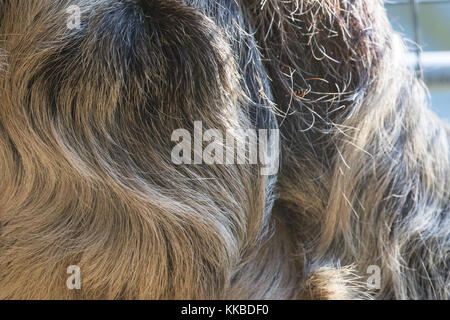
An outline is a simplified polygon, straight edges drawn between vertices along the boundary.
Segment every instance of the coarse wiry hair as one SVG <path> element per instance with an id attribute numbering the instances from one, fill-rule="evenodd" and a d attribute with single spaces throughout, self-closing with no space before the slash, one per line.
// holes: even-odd
<path id="1" fill-rule="evenodd" d="M 289 299 L 349 299 L 354 298 L 449 299 L 450 171 L 449 128 L 427 109 L 426 89 L 405 66 L 403 41 L 392 31 L 380 0 L 213 0 L 0 0 L 0 298 L 51 299 L 89 298 L 124 299 Z M 208 165 L 176 166 L 171 162 L 172 132 L 179 128 L 191 129 L 198 119 L 207 127 L 224 131 L 235 128 L 280 128 L 282 135 L 282 168 L 277 176 L 263 177 L 257 165 Z M 78 264 L 82 271 L 82 291 L 69 291 L 66 286 L 66 267 Z M 370 265 L 381 267 L 381 289 L 370 291 L 362 285 Z M 81 8 L 81 29 L 68 30 L 66 9 L 74 4 Z"/>

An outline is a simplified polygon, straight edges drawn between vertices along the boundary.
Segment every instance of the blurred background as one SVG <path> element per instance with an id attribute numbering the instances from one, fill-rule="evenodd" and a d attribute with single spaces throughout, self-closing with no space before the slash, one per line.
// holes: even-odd
<path id="1" fill-rule="evenodd" d="M 389 0 L 385 2 L 389 17 L 394 28 L 410 41 L 406 42 L 411 52 L 409 59 L 411 67 L 417 70 L 419 76 L 423 75 L 425 81 L 430 89 L 431 99 L 431 107 L 440 117 L 450 122 L 450 0 Z"/>

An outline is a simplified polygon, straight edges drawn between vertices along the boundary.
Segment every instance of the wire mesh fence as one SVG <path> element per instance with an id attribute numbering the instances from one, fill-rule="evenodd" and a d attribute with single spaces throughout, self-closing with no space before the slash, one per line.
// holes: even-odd
<path id="1" fill-rule="evenodd" d="M 412 32 L 414 39 L 412 39 L 415 43 L 414 49 L 409 58 L 409 62 L 412 68 L 416 70 L 418 77 L 422 78 L 431 86 L 445 87 L 450 91 L 450 51 L 437 52 L 431 51 L 422 51 L 422 40 L 420 36 L 421 23 L 422 21 L 419 8 L 422 6 L 428 5 L 450 4 L 450 0 L 386 0 L 385 3 L 388 6 L 402 6 L 406 10 L 410 10 L 412 21 Z M 450 30 L 447 31 L 450 35 Z"/>

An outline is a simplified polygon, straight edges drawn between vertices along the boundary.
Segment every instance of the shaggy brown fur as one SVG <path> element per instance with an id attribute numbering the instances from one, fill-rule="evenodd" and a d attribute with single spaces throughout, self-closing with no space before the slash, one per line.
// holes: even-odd
<path id="1" fill-rule="evenodd" d="M 403 41 L 392 31 L 380 1 L 346 0 L 77 0 L 0 0 L 0 299 L 69 299 L 73 298 L 140 299 L 351 299 L 356 298 L 449 299 L 450 191 L 450 130 L 426 108 L 425 88 L 405 67 Z M 172 132 L 180 127 L 191 130 L 198 119 L 208 128 L 280 128 L 282 135 L 282 167 L 278 176 L 262 177 L 258 165 L 174 165 L 171 160 Z M 66 267 L 78 264 L 82 273 L 82 290 L 66 289 Z M 370 264 L 381 267 L 381 290 L 370 291 L 363 285 Z M 82 9 L 81 29 L 68 30 L 66 9 L 74 3 Z"/>

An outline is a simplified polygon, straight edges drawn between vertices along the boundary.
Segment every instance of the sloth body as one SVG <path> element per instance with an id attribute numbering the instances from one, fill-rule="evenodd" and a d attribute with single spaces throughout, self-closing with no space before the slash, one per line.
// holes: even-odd
<path id="1" fill-rule="evenodd" d="M 341 299 L 364 298 L 391 299 L 449 299 L 450 169 L 449 128 L 427 109 L 425 88 L 406 68 L 402 41 L 391 29 L 380 1 L 346 0 L 238 0 L 129 1 L 97 0 L 0 0 L 0 299 Z M 181 127 L 191 131 L 198 120 L 207 128 L 238 134 L 238 128 L 280 129 L 280 170 L 274 175 L 263 175 L 258 164 L 220 165 L 177 165 L 171 161 L 172 133 Z M 67 267 L 78 265 L 82 275 L 82 290 L 67 290 Z M 78 4 L 81 16 L 80 28 L 67 28 L 67 7 Z M 380 268 L 380 287 L 369 291 L 365 283 L 371 266 Z"/>

